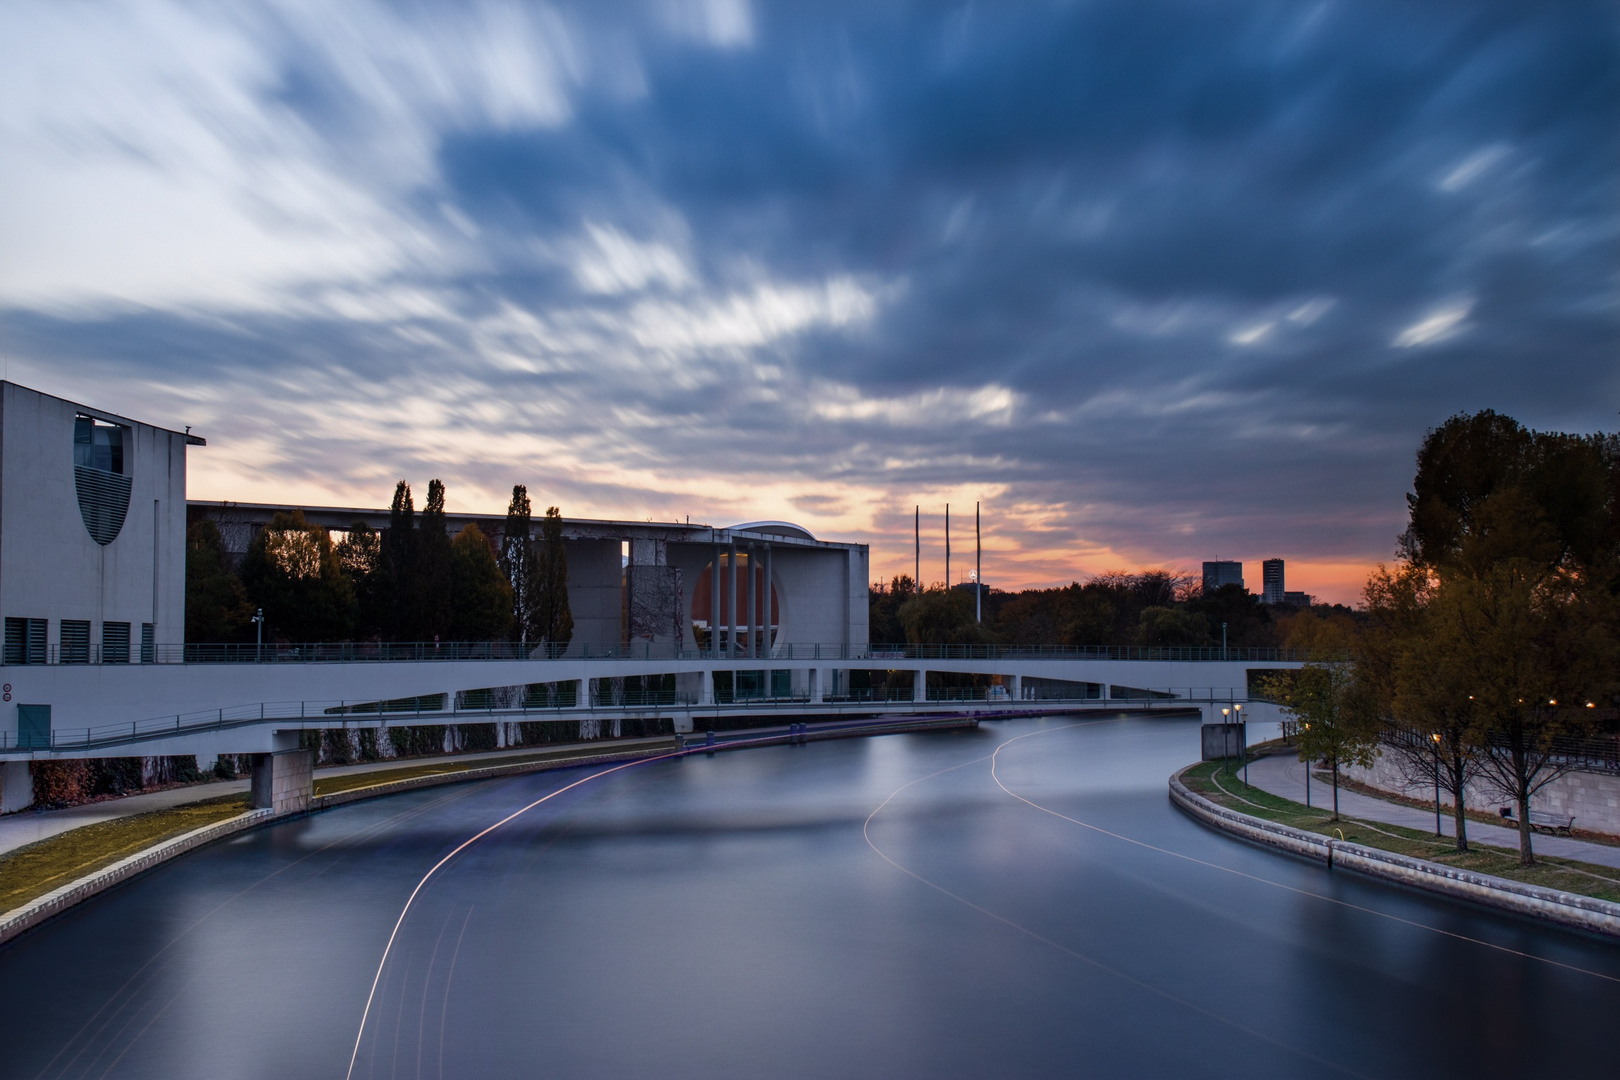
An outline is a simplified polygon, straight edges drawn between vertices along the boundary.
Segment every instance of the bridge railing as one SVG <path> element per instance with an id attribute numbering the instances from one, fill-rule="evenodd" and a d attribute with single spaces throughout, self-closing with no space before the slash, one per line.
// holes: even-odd
<path id="1" fill-rule="evenodd" d="M 617 703 L 595 700 L 590 708 L 568 702 L 551 705 L 535 702 L 505 706 L 459 702 L 456 695 L 443 694 L 381 701 L 326 700 L 269 702 L 182 713 L 88 727 L 0 730 L 0 751 L 80 752 L 115 749 L 163 739 L 275 724 L 306 728 L 434 725 L 543 720 L 571 722 L 626 710 L 684 711 L 740 714 L 870 705 L 876 707 L 952 702 L 1028 708 L 1088 706 L 1135 707 L 1154 705 L 1177 707 L 1249 701 L 1244 693 L 1231 687 L 1195 687 L 1128 690 L 1106 698 L 1084 696 L 1011 699 L 995 687 L 930 688 L 925 702 L 914 701 L 910 692 L 898 689 L 853 690 L 831 693 L 818 703 L 805 695 L 724 695 L 720 701 L 699 703 L 684 695 L 658 691 L 629 696 Z"/>
<path id="2" fill-rule="evenodd" d="M 877 665 L 885 661 L 1109 660 L 1175 662 L 1300 662 L 1308 658 L 1300 651 L 1277 648 L 1227 648 L 1204 646 L 1132 646 L 958 645 L 834 643 L 775 643 L 767 655 L 754 655 L 740 647 L 734 652 L 643 641 L 607 644 L 578 643 L 529 645 L 515 642 L 446 642 L 198 643 L 115 646 L 54 644 L 38 650 L 14 643 L 0 657 L 3 665 L 52 664 L 123 665 L 147 663 L 172 664 L 372 663 L 381 662 L 581 660 L 620 661 L 648 660 L 847 661 Z"/>

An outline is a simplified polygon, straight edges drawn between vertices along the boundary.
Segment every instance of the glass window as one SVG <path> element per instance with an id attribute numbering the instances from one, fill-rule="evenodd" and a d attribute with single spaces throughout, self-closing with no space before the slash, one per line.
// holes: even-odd
<path id="1" fill-rule="evenodd" d="M 76 417 L 74 439 L 75 465 L 120 475 L 124 474 L 124 428 L 80 414 Z"/>

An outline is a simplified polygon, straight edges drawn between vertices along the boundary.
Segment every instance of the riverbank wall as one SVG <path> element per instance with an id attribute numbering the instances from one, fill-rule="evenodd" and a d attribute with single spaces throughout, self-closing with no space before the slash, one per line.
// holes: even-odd
<path id="1" fill-rule="evenodd" d="M 1169 799 L 1179 810 L 1211 827 L 1255 843 L 1326 864 L 1331 868 L 1344 869 L 1430 892 L 1556 923 L 1566 927 L 1620 939 L 1620 904 L 1589 897 L 1529 885 L 1330 838 L 1241 813 L 1211 802 L 1187 788 L 1180 778 L 1185 769 L 1169 778 Z"/>

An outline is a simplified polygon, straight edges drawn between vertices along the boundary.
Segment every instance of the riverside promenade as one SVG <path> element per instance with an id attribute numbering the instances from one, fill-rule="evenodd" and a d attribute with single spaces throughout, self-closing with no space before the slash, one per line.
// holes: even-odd
<path id="1" fill-rule="evenodd" d="M 80 827 L 246 792 L 249 787 L 249 779 L 240 779 L 191 784 L 100 801 L 57 810 L 26 810 L 0 817 L 0 855 Z M 316 780 L 367 773 L 445 765 L 466 768 L 497 764 L 506 759 L 544 753 L 577 751 L 606 744 L 596 742 L 520 747 L 499 751 L 389 759 L 316 769 Z M 620 739 L 610 741 L 614 749 L 631 749 L 643 742 L 668 742 L 664 739 Z"/>
<path id="2" fill-rule="evenodd" d="M 1249 761 L 1248 782 L 1254 787 L 1298 803 L 1306 803 L 1306 767 L 1290 749 Z M 1435 818 L 1432 807 L 1424 810 L 1341 788 L 1338 797 L 1342 815 L 1424 831 L 1433 831 Z M 1620 869 L 1620 848 L 1573 838 L 1538 833 L 1534 840 L 1535 853 L 1579 860 Z M 1471 819 L 1466 827 L 1469 841 L 1516 850 L 1520 841 L 1517 829 L 1482 823 Z M 1332 807 L 1332 786 L 1316 777 L 1310 784 L 1310 803 L 1317 807 Z M 1441 825 L 1444 836 L 1456 835 L 1450 807 L 1443 807 Z"/>

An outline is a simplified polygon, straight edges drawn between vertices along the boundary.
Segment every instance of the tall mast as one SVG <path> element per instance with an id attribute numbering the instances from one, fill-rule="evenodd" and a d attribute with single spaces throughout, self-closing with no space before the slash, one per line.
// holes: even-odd
<path id="1" fill-rule="evenodd" d="M 949 507 L 946 503 L 945 510 L 945 587 L 948 591 L 951 587 L 950 572 L 950 557 L 951 553 L 949 528 L 950 524 L 949 515 Z"/>
<path id="2" fill-rule="evenodd" d="M 982 548 L 980 526 L 980 504 L 976 500 L 975 509 L 975 612 L 976 622 L 982 622 Z"/>
<path id="3" fill-rule="evenodd" d="M 914 576 L 913 585 L 916 592 L 921 592 L 920 579 L 920 503 L 914 506 Z"/>

